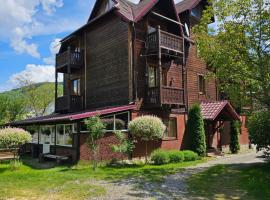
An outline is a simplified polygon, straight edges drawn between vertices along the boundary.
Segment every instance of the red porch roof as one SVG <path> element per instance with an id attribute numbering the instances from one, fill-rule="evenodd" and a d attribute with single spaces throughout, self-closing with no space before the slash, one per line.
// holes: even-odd
<path id="1" fill-rule="evenodd" d="M 240 118 L 238 114 L 237 114 L 235 110 L 228 101 L 204 101 L 200 103 L 201 107 L 201 111 L 204 119 L 213 121 L 221 117 L 231 120 L 240 120 Z"/>
<path id="2" fill-rule="evenodd" d="M 14 126 L 26 125 L 37 124 L 48 124 L 60 122 L 66 122 L 66 123 L 78 120 L 83 119 L 97 115 L 104 115 L 121 112 L 124 111 L 133 110 L 137 107 L 134 105 L 127 105 L 123 106 L 113 107 L 87 111 L 75 113 L 59 114 L 57 113 L 41 117 L 38 117 L 24 120 L 20 121 L 16 121 L 9 124 L 7 125 Z"/>

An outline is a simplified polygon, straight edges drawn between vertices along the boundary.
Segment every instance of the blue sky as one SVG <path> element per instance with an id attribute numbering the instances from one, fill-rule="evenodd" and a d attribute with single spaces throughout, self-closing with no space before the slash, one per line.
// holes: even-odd
<path id="1" fill-rule="evenodd" d="M 19 86 L 18 78 L 23 77 L 35 82 L 54 81 L 54 59 L 59 47 L 59 40 L 86 23 L 95 2 L 95 0 L 2 0 L 0 8 L 0 92 L 1 92 L 13 89 Z M 130 0 L 136 2 L 137 0 Z"/>
<path id="2" fill-rule="evenodd" d="M 38 76 L 33 80 L 37 82 L 44 81 L 52 81 L 53 75 L 54 55 L 59 46 L 58 43 L 59 39 L 62 38 L 81 26 L 86 23 L 95 0 L 7 0 L 1 1 L 0 12 L 0 92 L 8 90 L 19 86 L 15 79 L 17 75 L 22 75 L 29 74 Z"/>

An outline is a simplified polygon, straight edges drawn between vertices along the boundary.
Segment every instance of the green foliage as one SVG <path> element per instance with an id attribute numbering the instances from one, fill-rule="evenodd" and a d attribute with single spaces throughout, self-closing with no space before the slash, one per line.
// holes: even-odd
<path id="1" fill-rule="evenodd" d="M 195 26 L 194 31 L 200 54 L 200 57 L 204 59 L 215 72 L 214 77 L 218 79 L 220 92 L 224 93 L 228 96 L 235 106 L 240 107 L 253 105 L 253 108 L 257 109 L 262 107 L 270 110 L 270 45 L 270 31 L 269 27 L 270 21 L 270 7 L 266 0 L 236 0 L 232 1 L 226 0 L 211 0 L 210 6 L 205 11 L 199 25 Z M 216 24 L 215 29 L 207 25 L 211 23 L 212 16 L 215 16 Z"/>
<path id="2" fill-rule="evenodd" d="M 9 122 L 21 119 L 25 113 L 26 109 L 25 103 L 25 99 L 20 95 L 15 95 L 11 97 L 11 96 L 2 94 L 1 96 L 0 94 L 0 124 L 5 124 Z"/>
<path id="3" fill-rule="evenodd" d="M 18 150 L 22 145 L 31 141 L 32 139 L 31 134 L 26 131 L 22 129 L 18 128 L 3 128 L 5 129 L 0 129 L 0 146 L 1 146 L 11 151 L 14 155 L 14 159 L 20 158 L 19 157 Z"/>
<path id="4" fill-rule="evenodd" d="M 151 159 L 155 165 L 161 165 L 169 163 L 180 163 L 184 161 L 186 162 L 198 160 L 200 158 L 197 153 L 194 152 L 189 150 L 182 151 L 178 150 L 166 150 L 158 149 L 154 151 L 153 151 L 151 155 Z"/>
<path id="5" fill-rule="evenodd" d="M 194 152 L 189 150 L 185 150 L 181 152 L 184 154 L 184 161 L 194 161 L 199 159 L 200 158 L 197 153 Z"/>
<path id="6" fill-rule="evenodd" d="M 85 120 L 84 123 L 86 124 L 88 132 L 87 141 L 87 143 L 89 147 L 93 154 L 93 168 L 95 172 L 97 165 L 97 156 L 99 147 L 98 140 L 103 137 L 105 130 L 105 126 L 101 120 L 100 117 L 96 116 L 90 118 Z"/>
<path id="7" fill-rule="evenodd" d="M 130 156 L 132 152 L 135 147 L 134 142 L 131 138 L 129 138 L 127 134 L 120 131 L 116 131 L 115 134 L 119 142 L 119 144 L 117 145 L 112 145 L 112 150 L 115 152 L 123 153 L 125 155 L 129 157 L 130 157 Z"/>
<path id="8" fill-rule="evenodd" d="M 240 149 L 239 138 L 240 130 L 240 126 L 238 121 L 234 121 L 232 122 L 231 123 L 231 130 L 230 145 L 229 144 L 231 153 L 236 154 L 238 153 Z"/>
<path id="9" fill-rule="evenodd" d="M 170 162 L 169 154 L 168 151 L 163 150 L 159 149 L 155 150 L 151 155 L 151 159 L 154 163 L 156 165 L 161 165 L 166 164 Z"/>
<path id="10" fill-rule="evenodd" d="M 138 117 L 131 121 L 129 124 L 128 128 L 132 136 L 139 138 L 143 141 L 145 141 L 145 160 L 147 164 L 147 158 L 148 154 L 147 149 L 147 142 L 152 140 L 161 139 L 166 128 L 160 118 L 153 116 L 149 116 L 148 115 L 144 116 Z"/>
<path id="11" fill-rule="evenodd" d="M 205 156 L 206 152 L 206 143 L 203 117 L 202 118 L 201 110 L 199 105 L 195 104 L 190 110 L 189 112 L 187 126 L 188 133 L 190 136 L 190 146 L 191 150 L 195 152 L 199 155 L 201 156 Z"/>
<path id="12" fill-rule="evenodd" d="M 257 150 L 261 150 L 264 149 L 269 152 L 270 152 L 270 112 L 268 111 L 263 111 L 255 113 L 249 118 L 248 123 L 248 128 L 251 142 L 257 145 Z"/>
<path id="13" fill-rule="evenodd" d="M 184 158 L 184 153 L 182 151 L 176 150 L 172 150 L 170 151 L 169 152 L 169 157 L 170 163 L 178 163 L 183 162 L 185 157 Z"/>

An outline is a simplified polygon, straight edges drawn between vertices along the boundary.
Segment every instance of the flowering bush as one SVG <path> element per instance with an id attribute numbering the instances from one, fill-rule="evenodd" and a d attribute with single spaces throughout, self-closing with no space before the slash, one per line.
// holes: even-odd
<path id="1" fill-rule="evenodd" d="M 18 149 L 24 144 L 31 141 L 32 139 L 31 134 L 28 132 L 22 129 L 18 128 L 3 128 L 5 129 L 0 129 L 0 146 L 9 150 L 14 153 L 14 159 L 18 158 Z"/>

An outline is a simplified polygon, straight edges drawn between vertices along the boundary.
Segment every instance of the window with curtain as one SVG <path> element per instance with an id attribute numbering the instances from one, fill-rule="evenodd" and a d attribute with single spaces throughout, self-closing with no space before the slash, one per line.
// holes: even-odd
<path id="1" fill-rule="evenodd" d="M 72 80 L 72 94 L 75 95 L 80 95 L 80 79 L 76 79 Z"/>
<path id="2" fill-rule="evenodd" d="M 164 122 L 165 126 L 166 124 L 166 129 L 164 133 L 164 138 L 176 138 L 177 136 L 177 118 L 171 117 L 172 118 L 168 118 L 170 119 Z"/>
<path id="3" fill-rule="evenodd" d="M 202 75 L 198 75 L 198 85 L 199 93 L 201 94 L 205 94 L 206 92 L 206 86 L 205 77 Z"/>
<path id="4" fill-rule="evenodd" d="M 156 87 L 158 86 L 158 82 L 157 77 L 158 79 L 158 73 L 157 75 L 158 71 L 157 68 L 153 66 L 148 66 L 148 87 Z"/>

